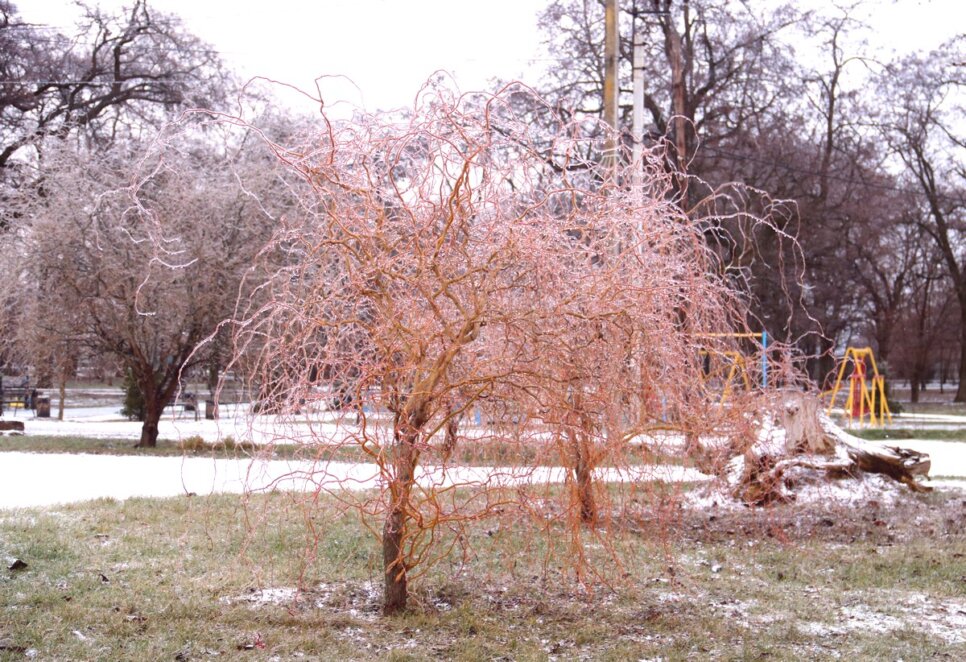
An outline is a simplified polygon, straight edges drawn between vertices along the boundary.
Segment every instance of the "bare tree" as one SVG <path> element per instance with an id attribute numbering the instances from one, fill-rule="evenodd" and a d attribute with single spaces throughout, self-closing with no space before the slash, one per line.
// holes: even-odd
<path id="1" fill-rule="evenodd" d="M 353 445 L 367 453 L 378 468 L 380 492 L 338 496 L 382 521 L 377 530 L 381 541 L 387 615 L 406 607 L 409 579 L 465 542 L 463 524 L 507 508 L 529 509 L 545 481 L 535 477 L 541 464 L 554 457 L 565 469 L 566 490 L 537 499 L 563 497 L 560 516 L 572 526 L 575 561 L 579 566 L 581 523 L 594 525 L 610 514 L 615 492 L 597 487 L 599 476 L 627 470 L 634 437 L 667 419 L 692 430 L 711 423 L 705 411 L 701 348 L 725 347 L 729 340 L 716 334 L 741 323 L 740 304 L 716 274 L 713 254 L 667 194 L 671 183 L 658 152 L 650 154 L 645 195 L 599 188 L 589 163 L 575 175 L 547 164 L 545 134 L 529 136 L 527 122 L 508 110 L 513 91 L 475 102 L 438 90 L 426 92 L 407 122 L 360 116 L 353 123 L 333 124 L 310 144 L 289 149 L 282 155 L 313 189 L 300 206 L 314 213 L 279 232 L 274 246 L 292 258 L 266 285 L 273 298 L 239 321 L 239 351 L 260 353 L 255 377 L 278 411 L 320 416 L 313 439 L 320 461 L 335 449 Z M 509 468 L 467 473 L 454 464 L 462 446 L 502 448 Z M 577 126 L 562 120 L 550 151 L 576 164 L 590 139 Z M 351 419 L 331 410 L 346 407 L 356 411 Z M 325 485 L 325 463 L 312 476 Z M 739 406 L 720 415 L 741 417 Z M 459 423 L 480 419 L 470 430 Z"/>
<path id="2" fill-rule="evenodd" d="M 721 164 L 718 151 L 755 127 L 761 116 L 770 110 L 790 71 L 796 69 L 779 39 L 782 32 L 802 19 L 799 13 L 785 7 L 759 8 L 750 3 L 731 3 L 714 0 L 635 0 L 621 5 L 621 81 L 629 83 L 635 37 L 643 44 L 645 75 L 644 106 L 646 110 L 648 142 L 666 137 L 670 155 L 668 166 L 679 175 L 677 189 L 688 179 L 679 176 L 690 172 L 707 182 L 723 181 L 710 175 Z M 597 0 L 554 0 L 542 14 L 541 23 L 551 55 L 559 62 L 549 70 L 542 90 L 564 112 L 594 116 L 600 114 L 603 85 L 603 3 Z M 632 91 L 626 83 L 621 89 L 622 128 L 628 138 Z M 684 202 L 686 207 L 700 199 L 706 190 L 703 185 Z"/>
<path id="3" fill-rule="evenodd" d="M 66 365 L 83 352 L 113 357 L 134 376 L 146 403 L 140 446 L 155 446 L 161 412 L 176 396 L 183 371 L 206 357 L 197 347 L 231 312 L 243 278 L 273 229 L 273 215 L 254 195 L 272 184 L 272 165 L 247 157 L 238 145 L 218 150 L 197 139 L 171 137 L 169 144 L 142 145 L 120 143 L 100 154 L 64 146 L 48 153 L 44 160 L 43 195 L 24 196 L 17 211 L 20 218 L 5 238 L 5 264 L 16 285 L 8 295 L 16 305 L 7 307 L 19 329 L 20 352 L 36 360 Z"/>
<path id="4" fill-rule="evenodd" d="M 966 39 L 960 37 L 952 40 L 936 51 L 925 56 L 914 55 L 894 63 L 885 69 L 880 80 L 881 95 L 893 100 L 879 120 L 882 133 L 895 155 L 901 160 L 910 189 L 918 191 L 917 201 L 922 211 L 922 227 L 935 244 L 957 296 L 960 313 L 960 348 L 959 385 L 955 400 L 966 402 L 966 265 L 963 247 L 966 212 L 966 143 L 960 131 L 966 114 L 964 69 Z"/>
<path id="5" fill-rule="evenodd" d="M 224 96 L 227 79 L 213 48 L 186 32 L 176 17 L 152 11 L 147 0 L 135 0 L 117 15 L 110 15 L 95 7 L 83 5 L 84 15 L 75 35 L 66 36 L 48 27 L 23 22 L 10 0 L 1 0 L 0 5 L 0 169 L 6 179 L 12 168 L 30 160 L 29 149 L 39 147 L 47 136 L 66 136 L 73 131 L 80 131 L 94 144 L 104 144 L 147 123 L 157 125 L 169 111 L 190 107 L 214 108 Z"/>

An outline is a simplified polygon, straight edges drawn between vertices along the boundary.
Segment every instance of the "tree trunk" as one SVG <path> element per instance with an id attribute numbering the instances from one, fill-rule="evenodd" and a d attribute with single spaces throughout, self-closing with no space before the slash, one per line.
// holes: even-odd
<path id="1" fill-rule="evenodd" d="M 57 415 L 58 420 L 63 420 L 64 416 L 66 393 L 66 376 L 62 375 L 59 386 L 58 417 Z"/>
<path id="2" fill-rule="evenodd" d="M 389 488 L 391 500 L 382 534 L 385 590 L 383 608 L 383 614 L 387 616 L 401 612 L 406 608 L 408 595 L 407 561 L 405 553 L 405 542 L 408 522 L 411 518 L 410 509 L 410 497 L 418 454 L 415 448 L 417 434 L 416 429 L 411 428 L 397 431 L 393 451 L 393 476 Z"/>
<path id="3" fill-rule="evenodd" d="M 681 199 L 681 209 L 688 210 L 688 193 L 687 163 L 689 159 L 687 133 L 688 127 L 686 101 L 686 86 L 681 39 L 676 26 L 669 22 L 665 37 L 669 42 L 668 56 L 670 60 L 671 70 L 671 86 L 672 106 L 674 117 L 673 123 L 674 127 L 673 134 L 677 165 L 676 181 Z M 685 5 L 685 21 L 687 22 L 687 6 Z"/>
<path id="4" fill-rule="evenodd" d="M 145 401 L 145 414 L 140 439 L 136 447 L 139 448 L 155 448 L 157 445 L 159 422 L 162 414 L 163 408 L 155 392 L 144 393 Z"/>
<path id="5" fill-rule="evenodd" d="M 588 434 L 583 430 L 578 430 L 571 428 L 569 431 L 572 468 L 574 474 L 576 494 L 579 505 L 581 522 L 592 526 L 597 524 L 598 518 L 598 511 L 594 494 L 593 475 L 593 470 L 595 466 L 594 450 Z"/>

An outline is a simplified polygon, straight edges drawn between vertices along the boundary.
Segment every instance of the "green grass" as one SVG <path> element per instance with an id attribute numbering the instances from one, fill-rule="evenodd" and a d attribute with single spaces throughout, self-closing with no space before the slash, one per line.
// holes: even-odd
<path id="1" fill-rule="evenodd" d="M 904 428 L 878 428 L 856 429 L 848 430 L 852 435 L 869 440 L 883 441 L 889 440 L 917 439 L 943 441 L 966 442 L 966 427 L 959 429 L 926 429 Z"/>
<path id="2" fill-rule="evenodd" d="M 196 436 L 178 440 L 159 439 L 156 448 L 135 448 L 136 441 L 131 439 L 105 439 L 89 437 L 30 435 L 0 436 L 0 452 L 73 453 L 149 456 L 230 457 L 266 455 L 279 459 L 323 459 L 327 461 L 372 462 L 372 457 L 355 444 L 328 447 L 288 444 L 261 446 L 227 437 L 217 442 L 207 442 Z M 452 461 L 469 466 L 500 466 L 510 464 L 541 466 L 559 465 L 561 461 L 557 450 L 538 447 L 533 444 L 510 444 L 494 440 L 483 442 L 472 440 L 458 445 Z M 631 448 L 615 462 L 621 466 L 649 463 L 674 464 L 686 464 L 685 460 L 680 457 L 651 452 L 638 448 Z M 422 459 L 424 463 L 439 463 L 442 459 L 433 453 L 426 453 Z M 603 466 L 614 464 L 614 460 L 605 460 Z"/>
<path id="3" fill-rule="evenodd" d="M 667 520 L 655 516 L 654 504 L 642 504 L 635 528 L 612 538 L 619 565 L 613 565 L 607 549 L 585 530 L 587 565 L 602 572 L 579 583 L 565 561 L 571 534 L 554 521 L 541 519 L 536 529 L 517 511 L 473 524 L 463 533 L 469 552 L 451 554 L 414 585 L 409 613 L 389 620 L 377 616 L 380 573 L 377 543 L 353 511 L 345 512 L 336 499 L 307 500 L 295 495 L 159 499 L 101 500 L 47 510 L 0 511 L 0 559 L 13 556 L 28 563 L 26 570 L 0 571 L 0 641 L 9 647 L 0 660 L 24 660 L 23 649 L 36 649 L 38 659 L 229 659 L 545 660 L 550 658 L 619 660 L 663 657 L 667 659 L 919 659 L 935 656 L 964 657 L 966 646 L 921 625 L 933 618 L 951 618 L 966 602 L 966 505 L 961 496 L 903 494 L 897 508 L 822 508 L 814 513 L 799 508 L 678 514 Z M 259 606 L 249 601 L 253 590 L 301 586 L 301 597 Z M 855 614 L 879 614 L 895 620 L 883 632 L 856 626 Z"/>
<path id="4" fill-rule="evenodd" d="M 903 409 L 903 413 L 928 414 L 955 415 L 966 415 L 966 403 L 957 403 L 951 402 L 951 398 L 956 389 L 946 390 L 949 395 L 950 401 L 944 402 L 929 402 L 911 403 L 904 400 L 901 404 Z"/>
<path id="5" fill-rule="evenodd" d="M 136 441 L 131 439 L 106 439 L 86 437 L 29 435 L 0 436 L 0 452 L 9 451 L 48 453 L 79 453 L 125 455 L 168 456 L 196 455 L 203 456 L 215 453 L 230 454 L 259 452 L 259 448 L 250 444 L 236 443 L 229 438 L 218 443 L 203 443 L 197 438 L 188 438 L 182 442 L 160 439 L 156 448 L 135 448 Z M 296 447 L 279 446 L 274 449 L 277 455 L 286 457 L 295 456 Z"/>

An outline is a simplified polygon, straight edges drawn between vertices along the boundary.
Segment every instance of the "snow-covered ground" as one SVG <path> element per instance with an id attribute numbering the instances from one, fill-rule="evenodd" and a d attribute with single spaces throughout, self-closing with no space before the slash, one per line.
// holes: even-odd
<path id="1" fill-rule="evenodd" d="M 232 436 L 236 441 L 249 440 L 259 443 L 293 441 L 308 435 L 309 420 L 289 417 L 259 416 L 253 420 L 248 417 L 248 405 L 222 405 L 219 409 L 220 418 L 216 420 L 205 420 L 203 414 L 196 420 L 193 412 L 183 412 L 168 408 L 159 425 L 159 435 L 160 439 L 179 440 L 197 435 L 209 443 Z M 25 434 L 44 436 L 76 436 L 136 440 L 140 438 L 141 422 L 128 420 L 120 415 L 118 406 L 99 406 L 70 408 L 66 409 L 63 421 L 52 418 L 36 418 L 31 413 L 7 414 L 7 420 L 22 420 L 25 424 Z M 319 421 L 314 421 L 316 428 L 320 425 Z M 328 424 L 322 420 L 321 425 Z"/>
<path id="2" fill-rule="evenodd" d="M 163 497 L 191 494 L 262 492 L 275 490 L 326 491 L 376 488 L 381 478 L 375 464 L 337 462 L 317 463 L 294 460 L 251 460 L 70 454 L 39 454 L 11 452 L 0 455 L 0 508 L 43 506 L 98 498 Z M 566 475 L 560 467 L 449 467 L 427 467 L 420 470 L 417 480 L 420 484 L 437 486 L 472 485 L 506 486 L 562 482 Z M 658 465 L 599 471 L 598 478 L 605 481 L 659 481 L 674 482 L 704 480 L 709 478 L 693 469 Z"/>
<path id="3" fill-rule="evenodd" d="M 104 497 L 123 499 L 137 496 L 158 497 L 219 492 L 265 491 L 274 489 L 301 490 L 367 489 L 377 485 L 378 471 L 374 465 L 361 463 L 328 463 L 323 466 L 296 460 L 232 459 L 12 453 L 0 453 L 0 508 L 39 506 Z M 247 406 L 221 406 L 220 420 L 195 420 L 193 413 L 168 413 L 160 423 L 160 438 L 177 439 L 198 436 L 209 442 L 231 436 L 237 441 L 270 442 L 296 442 L 307 437 L 314 426 L 316 432 L 336 432 L 340 426 L 335 419 L 321 422 L 289 417 L 261 416 L 250 419 Z M 123 419 L 115 406 L 68 408 L 63 421 L 36 418 L 24 411 L 6 418 L 24 421 L 26 435 L 64 435 L 137 440 L 140 435 L 140 423 Z M 447 484 L 487 482 L 508 485 L 524 482 L 559 482 L 565 478 L 562 468 L 454 467 L 444 470 L 430 467 L 423 471 L 420 481 Z M 933 474 L 954 479 L 936 482 L 936 486 L 962 488 L 966 477 L 966 443 L 904 439 L 897 444 L 930 454 Z M 670 466 L 648 466 L 630 471 L 603 471 L 599 477 L 608 481 L 642 480 L 693 481 L 708 478 L 694 470 Z M 961 419 L 966 430 L 966 417 L 945 417 Z"/>

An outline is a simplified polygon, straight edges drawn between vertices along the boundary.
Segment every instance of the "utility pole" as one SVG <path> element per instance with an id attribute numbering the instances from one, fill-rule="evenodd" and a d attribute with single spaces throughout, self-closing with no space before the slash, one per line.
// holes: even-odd
<path id="1" fill-rule="evenodd" d="M 635 19 L 633 32 L 634 36 L 633 51 L 633 111 L 632 134 L 633 145 L 632 160 L 632 183 L 635 189 L 639 191 L 642 185 L 643 179 L 642 165 L 643 147 L 644 106 L 644 36 L 643 31 L 639 30 Z"/>
<path id="2" fill-rule="evenodd" d="M 615 182 L 618 162 L 618 148 L 617 139 L 619 87 L 618 83 L 619 45 L 618 16 L 618 0 L 606 0 L 605 7 L 605 73 L 603 99 L 604 122 L 609 132 L 605 144 L 604 154 L 605 176 Z"/>
<path id="3" fill-rule="evenodd" d="M 688 187 L 687 170 L 687 123 L 685 101 L 685 84 L 681 38 L 670 16 L 667 16 L 667 34 L 669 42 L 669 52 L 672 78 L 671 83 L 674 136 L 674 142 L 678 171 L 678 177 L 680 201 L 681 208 L 686 210 L 688 206 L 687 191 Z M 683 0 L 683 19 L 686 26 L 689 21 L 689 0 Z"/>

